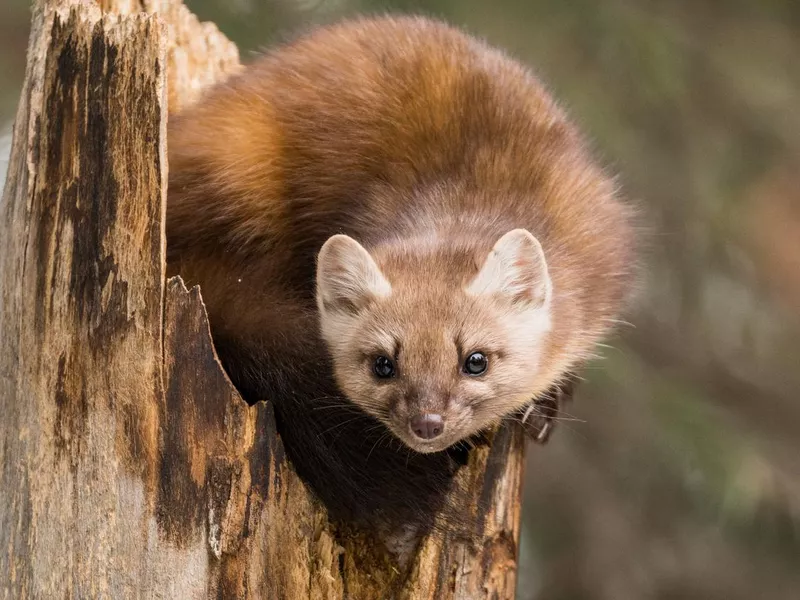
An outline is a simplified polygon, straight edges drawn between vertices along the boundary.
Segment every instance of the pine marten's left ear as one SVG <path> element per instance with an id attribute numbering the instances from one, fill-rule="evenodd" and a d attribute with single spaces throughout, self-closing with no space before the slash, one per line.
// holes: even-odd
<path id="1" fill-rule="evenodd" d="M 317 260 L 316 291 L 318 305 L 321 312 L 344 312 L 355 313 L 362 309 L 374 298 L 390 296 L 392 288 L 369 253 L 354 239 L 345 235 L 334 235 L 327 240 L 320 250 Z"/>
<path id="2" fill-rule="evenodd" d="M 545 257 L 540 243 L 531 233 L 524 229 L 515 229 L 502 236 L 492 248 L 475 278 L 467 285 L 467 292 L 473 295 L 490 294 L 508 298 L 513 303 L 529 308 L 538 308 L 549 304 L 552 286 Z"/>

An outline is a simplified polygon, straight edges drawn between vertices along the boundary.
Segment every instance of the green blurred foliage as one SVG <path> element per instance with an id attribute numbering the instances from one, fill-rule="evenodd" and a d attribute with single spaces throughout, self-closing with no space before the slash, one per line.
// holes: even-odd
<path id="1" fill-rule="evenodd" d="M 618 174 L 625 192 L 641 207 L 645 250 L 642 292 L 604 357 L 583 374 L 586 379 L 548 446 L 530 448 L 518 597 L 522 599 L 794 599 L 800 597 L 800 317 L 800 4 L 795 0 L 727 1 L 581 0 L 187 0 L 190 7 L 204 19 L 212 20 L 240 46 L 244 60 L 299 28 L 362 12 L 418 12 L 444 18 L 506 48 L 537 71 L 594 141 L 599 156 Z M 28 10 L 24 0 L 5 0 L 0 12 L 0 125 L 11 118 L 23 72 Z"/>

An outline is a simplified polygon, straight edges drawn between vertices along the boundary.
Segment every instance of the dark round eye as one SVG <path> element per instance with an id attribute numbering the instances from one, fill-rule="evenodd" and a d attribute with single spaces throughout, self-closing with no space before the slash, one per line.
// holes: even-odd
<path id="1" fill-rule="evenodd" d="M 463 370 L 467 375 L 477 376 L 483 374 L 488 367 L 488 359 L 482 352 L 474 352 L 468 356 L 464 363 Z"/>
<path id="2" fill-rule="evenodd" d="M 395 373 L 395 367 L 392 360 L 385 356 L 379 356 L 375 358 L 373 365 L 373 373 L 379 378 L 383 379 L 393 377 Z"/>

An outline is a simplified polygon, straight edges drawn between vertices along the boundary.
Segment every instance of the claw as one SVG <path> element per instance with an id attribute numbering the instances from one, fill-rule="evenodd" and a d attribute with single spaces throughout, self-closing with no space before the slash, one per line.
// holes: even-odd
<path id="1" fill-rule="evenodd" d="M 574 392 L 576 377 L 570 374 L 558 385 L 553 387 L 541 396 L 531 401 L 524 411 L 520 420 L 527 435 L 536 443 L 545 444 L 549 439 L 555 426 L 555 420 L 559 412 L 561 403 L 571 401 Z"/>

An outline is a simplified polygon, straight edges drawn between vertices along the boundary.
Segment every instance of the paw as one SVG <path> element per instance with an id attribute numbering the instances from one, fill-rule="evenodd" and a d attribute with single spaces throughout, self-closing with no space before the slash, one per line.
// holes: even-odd
<path id="1" fill-rule="evenodd" d="M 532 400 L 521 412 L 520 420 L 527 435 L 536 443 L 545 444 L 549 439 L 553 431 L 563 404 L 572 400 L 576 381 L 576 377 L 569 373 L 559 384 L 552 387 L 544 394 Z"/>

